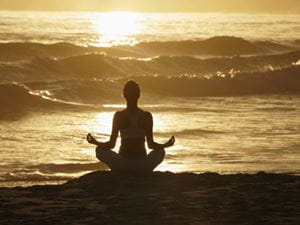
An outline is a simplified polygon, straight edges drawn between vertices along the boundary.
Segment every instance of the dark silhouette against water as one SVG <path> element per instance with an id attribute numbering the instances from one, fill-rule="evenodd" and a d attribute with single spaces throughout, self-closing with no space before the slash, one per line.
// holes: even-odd
<path id="1" fill-rule="evenodd" d="M 99 142 L 90 134 L 87 135 L 87 141 L 92 144 L 97 145 L 96 151 L 96 155 L 99 160 L 104 163 L 113 171 L 149 172 L 154 170 L 163 160 L 165 156 L 165 148 L 173 146 L 175 142 L 175 138 L 173 135 L 165 144 L 160 144 L 154 141 L 153 134 L 153 119 L 151 113 L 143 110 L 138 107 L 138 102 L 140 95 L 140 87 L 135 81 L 128 81 L 125 85 L 123 91 L 123 95 L 126 101 L 127 105 L 126 109 L 116 112 L 113 119 L 112 131 L 109 142 Z M 119 133 L 121 137 L 121 145 L 118 154 L 112 150 L 115 146 Z M 148 154 L 147 154 L 145 146 L 145 137 L 147 141 L 148 148 L 153 150 Z"/>

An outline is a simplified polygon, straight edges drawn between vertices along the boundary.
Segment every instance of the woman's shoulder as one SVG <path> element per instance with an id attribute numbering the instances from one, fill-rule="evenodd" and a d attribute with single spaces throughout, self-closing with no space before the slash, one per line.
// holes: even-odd
<path id="1" fill-rule="evenodd" d="M 148 111 L 142 110 L 144 109 L 139 108 L 139 113 L 143 115 L 145 117 L 152 117 L 152 114 Z"/>
<path id="2" fill-rule="evenodd" d="M 116 111 L 114 114 L 115 117 L 121 117 L 125 115 L 126 114 L 126 110 L 119 110 L 121 111 Z"/>
<path id="3" fill-rule="evenodd" d="M 138 112 L 139 116 L 143 117 L 144 118 L 148 118 L 152 117 L 152 114 L 148 111 L 142 110 L 144 109 L 139 108 Z M 128 112 L 127 109 L 123 109 L 125 110 L 116 111 L 115 114 L 116 117 L 125 117 L 123 116 L 127 117 L 128 116 Z"/>

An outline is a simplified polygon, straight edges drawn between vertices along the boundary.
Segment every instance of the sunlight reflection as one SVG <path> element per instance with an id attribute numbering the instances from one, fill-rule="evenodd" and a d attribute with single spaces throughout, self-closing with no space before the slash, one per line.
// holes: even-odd
<path id="1" fill-rule="evenodd" d="M 88 130 L 92 131 L 90 132 L 95 132 L 98 137 L 101 138 L 99 135 L 100 135 L 105 138 L 109 135 L 111 131 L 113 118 L 114 112 L 103 112 L 96 114 L 96 115 L 89 124 Z M 154 136 L 156 131 L 163 131 L 166 124 L 158 114 L 154 114 L 153 116 L 154 126 Z M 114 108 L 114 107 L 118 108 L 122 106 L 122 105 L 115 104 L 115 105 L 109 104 L 111 105 L 105 105 L 105 107 Z"/>
<path id="2" fill-rule="evenodd" d="M 104 134 L 109 135 L 111 131 L 113 117 L 114 113 L 112 112 L 102 112 L 104 113 L 99 113 L 96 119 L 98 125 L 97 132 L 101 133 L 99 134 Z"/>
<path id="3" fill-rule="evenodd" d="M 102 106 L 105 108 L 124 108 L 127 106 L 124 104 L 103 104 Z"/>
<path id="4" fill-rule="evenodd" d="M 135 13 L 127 12 L 111 12 L 109 13 L 103 13 L 95 15 L 92 19 L 94 26 L 95 31 L 100 35 L 99 42 L 101 46 L 124 45 L 132 45 L 137 43 L 136 39 L 129 36 L 140 33 L 141 28 L 137 21 L 139 18 L 139 14 Z"/>
<path id="5" fill-rule="evenodd" d="M 159 131 L 159 132 L 163 131 L 166 125 L 165 121 L 164 121 L 160 115 L 161 114 L 153 114 L 153 125 L 154 123 L 153 130 L 155 136 L 155 132 Z"/>
<path id="6" fill-rule="evenodd" d="M 111 132 L 112 123 L 114 112 L 100 112 L 102 113 L 98 113 L 93 119 L 90 124 L 90 129 L 93 134 L 100 140 L 104 141 L 108 141 L 107 140 Z"/>

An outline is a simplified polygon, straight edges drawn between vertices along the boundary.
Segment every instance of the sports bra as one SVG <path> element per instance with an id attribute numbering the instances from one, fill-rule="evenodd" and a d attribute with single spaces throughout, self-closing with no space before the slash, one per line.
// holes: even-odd
<path id="1" fill-rule="evenodd" d="M 123 139 L 140 138 L 144 139 L 146 135 L 146 133 L 145 129 L 139 127 L 138 124 L 140 112 L 139 110 L 133 114 L 129 114 L 130 124 L 130 126 L 126 128 L 120 129 L 121 138 Z"/>

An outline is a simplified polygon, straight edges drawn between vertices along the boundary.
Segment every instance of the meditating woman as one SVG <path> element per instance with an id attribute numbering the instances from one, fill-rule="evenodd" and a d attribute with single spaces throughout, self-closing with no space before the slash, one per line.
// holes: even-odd
<path id="1" fill-rule="evenodd" d="M 153 138 L 153 120 L 151 112 L 144 111 L 138 107 L 138 100 L 140 96 L 140 87 L 135 81 L 128 81 L 125 85 L 123 91 L 123 95 L 126 101 L 127 105 L 126 109 L 116 112 L 113 119 L 112 131 L 109 142 L 99 142 L 90 134 L 87 135 L 87 140 L 89 143 L 97 145 L 96 151 L 96 155 L 99 160 L 107 165 L 112 171 L 135 172 L 148 172 L 152 171 L 163 161 L 165 154 L 165 148 L 172 146 L 176 142 L 173 135 L 166 143 L 162 144 L 156 143 Z M 121 136 L 121 145 L 118 154 L 112 150 L 115 146 L 119 131 Z M 145 137 L 147 141 L 148 148 L 153 150 L 148 154 L 147 154 L 145 146 Z"/>

